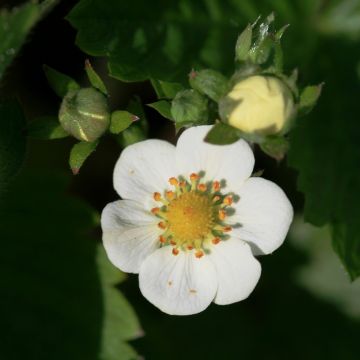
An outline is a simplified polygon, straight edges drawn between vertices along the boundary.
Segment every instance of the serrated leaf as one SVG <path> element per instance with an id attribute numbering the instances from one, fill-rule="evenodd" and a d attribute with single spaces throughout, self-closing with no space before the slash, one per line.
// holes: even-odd
<path id="1" fill-rule="evenodd" d="M 219 145 L 226 145 L 231 144 L 239 140 L 240 139 L 240 135 L 238 131 L 236 129 L 229 125 L 223 123 L 219 123 L 214 125 L 210 131 L 209 131 L 204 140 L 209 143 Z"/>
<path id="2" fill-rule="evenodd" d="M 76 81 L 67 75 L 63 74 L 60 72 L 46 65 L 43 65 L 43 69 L 47 79 L 50 86 L 59 97 L 63 97 L 70 91 L 79 89 L 80 87 Z"/>
<path id="3" fill-rule="evenodd" d="M 235 48 L 235 60 L 240 62 L 246 60 L 248 56 L 249 51 L 251 47 L 252 41 L 252 27 L 249 23 L 248 25 L 244 31 L 240 34 L 237 40 Z"/>
<path id="4" fill-rule="evenodd" d="M 179 92 L 175 97 L 172 102 L 171 109 L 171 114 L 174 119 L 177 126 L 180 127 L 194 125 L 206 124 L 208 120 L 208 101 L 205 97 L 195 90 L 190 89 Z"/>
<path id="5" fill-rule="evenodd" d="M 192 71 L 189 77 L 190 86 L 194 89 L 198 91 L 202 94 L 207 96 L 214 101 L 218 102 L 221 97 L 225 96 L 229 89 L 229 82 L 227 78 L 223 75 L 215 70 L 209 69 L 206 69 L 198 71 Z"/>
<path id="6" fill-rule="evenodd" d="M 323 84 L 319 84 L 321 85 L 308 86 L 301 92 L 299 104 L 299 111 L 301 115 L 304 115 L 310 112 L 315 105 L 319 98 L 321 93 Z"/>
<path id="7" fill-rule="evenodd" d="M 8 186 L 18 172 L 23 162 L 25 155 L 26 146 L 25 125 L 26 127 L 24 116 L 20 107 L 17 102 L 8 102 L 6 103 L 0 103 L 0 196 Z"/>
<path id="8" fill-rule="evenodd" d="M 139 118 L 135 115 L 134 115 L 127 111 L 123 111 L 119 110 L 118 111 L 114 111 L 111 115 L 110 132 L 114 134 L 118 134 L 125 130 L 135 121 L 139 120 Z"/>
<path id="9" fill-rule="evenodd" d="M 70 154 L 69 163 L 71 169 L 74 175 L 78 174 L 81 167 L 88 157 L 95 151 L 99 142 L 98 140 L 94 142 L 80 142 L 74 145 L 71 150 Z"/>
<path id="10" fill-rule="evenodd" d="M 163 117 L 164 117 L 172 121 L 174 121 L 173 117 L 171 113 L 171 104 L 169 101 L 163 100 L 158 101 L 147 105 L 157 110 Z"/>
<path id="11" fill-rule="evenodd" d="M 64 138 L 70 136 L 63 128 L 60 124 L 57 117 L 53 116 L 43 116 L 45 117 L 40 117 L 30 122 L 27 127 L 27 132 L 29 137 L 38 139 L 47 140 L 51 140 Z"/>
<path id="12" fill-rule="evenodd" d="M 180 91 L 184 90 L 184 86 L 182 84 L 174 82 L 170 82 L 153 79 L 151 79 L 151 83 L 159 99 L 173 99 L 176 95 Z"/>
<path id="13" fill-rule="evenodd" d="M 87 74 L 89 80 L 92 86 L 94 87 L 103 93 L 103 94 L 108 95 L 108 93 L 106 87 L 104 83 L 100 77 L 95 71 L 92 66 L 89 60 L 86 60 L 85 63 L 85 70 Z"/>
<path id="14" fill-rule="evenodd" d="M 7 67 L 8 67 L 15 57 L 24 43 L 28 34 L 34 26 L 45 14 L 48 11 L 59 1 L 56 0 L 48 0 L 39 4 L 35 2 L 30 2 L 9 11 L 6 9 L 0 9 L 0 79 L 2 78 Z"/>

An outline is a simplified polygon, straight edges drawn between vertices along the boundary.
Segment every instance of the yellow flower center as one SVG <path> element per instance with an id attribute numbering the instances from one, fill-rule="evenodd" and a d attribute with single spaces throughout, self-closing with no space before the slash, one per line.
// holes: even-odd
<path id="1" fill-rule="evenodd" d="M 159 228 L 163 230 L 162 236 L 160 234 L 159 240 L 162 246 L 173 245 L 173 255 L 178 255 L 180 250 L 187 251 L 194 251 L 196 257 L 200 258 L 205 254 L 207 247 L 211 243 L 215 245 L 227 238 L 227 233 L 233 229 L 224 223 L 228 213 L 227 210 L 232 204 L 232 196 L 221 193 L 221 185 L 219 181 L 214 181 L 210 183 L 202 183 L 200 175 L 194 173 L 189 176 L 189 181 L 182 178 L 177 178 L 173 177 L 169 179 L 169 184 L 175 187 L 174 191 L 170 190 L 164 191 L 163 195 L 157 191 L 153 195 L 155 201 L 162 203 L 162 206 L 156 207 L 151 210 L 153 214 L 161 219 L 158 224 Z"/>
<path id="2" fill-rule="evenodd" d="M 179 195 L 179 197 L 171 201 L 167 209 L 167 214 L 168 228 L 175 238 L 179 239 L 182 242 L 190 242 L 196 239 L 203 239 L 210 233 L 213 226 L 215 217 L 213 204 L 209 196 L 193 191 Z"/>

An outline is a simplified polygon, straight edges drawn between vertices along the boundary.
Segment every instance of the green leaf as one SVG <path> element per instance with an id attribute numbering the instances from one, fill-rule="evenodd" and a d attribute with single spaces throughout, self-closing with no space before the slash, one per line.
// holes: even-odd
<path id="1" fill-rule="evenodd" d="M 226 145 L 231 144 L 239 140 L 241 136 L 237 130 L 231 126 L 223 123 L 216 123 L 208 133 L 205 138 L 205 141 L 212 144 L 221 145 Z"/>
<path id="2" fill-rule="evenodd" d="M 249 23 L 248 25 L 244 31 L 240 34 L 237 40 L 235 48 L 235 60 L 240 62 L 246 60 L 252 43 L 252 27 Z"/>
<path id="3" fill-rule="evenodd" d="M 192 89 L 190 90 L 186 90 L 179 92 L 173 100 L 171 107 L 171 114 L 175 121 L 178 128 L 179 127 L 193 125 L 198 125 L 207 123 L 208 119 L 208 102 L 206 98 L 197 91 Z"/>
<path id="4" fill-rule="evenodd" d="M 70 91 L 79 89 L 80 87 L 76 81 L 70 77 L 66 75 L 61 73 L 54 69 L 46 65 L 43 65 L 43 69 L 50 86 L 59 97 L 63 97 Z"/>
<path id="5" fill-rule="evenodd" d="M 111 264 L 106 255 L 104 248 L 98 245 L 97 263 L 103 290 L 104 302 L 104 318 L 102 330 L 102 342 L 101 347 L 100 360 L 111 360 L 126 359 L 133 360 L 137 358 L 136 352 L 125 341 L 136 339 L 143 334 L 142 333 L 139 322 L 135 313 L 131 306 L 122 294 L 115 286 L 125 279 L 125 275 Z"/>
<path id="6" fill-rule="evenodd" d="M 69 163 L 71 169 L 74 175 L 78 174 L 81 167 L 85 161 L 91 154 L 93 152 L 94 152 L 99 142 L 100 141 L 97 141 L 93 142 L 80 142 L 74 145 L 71 150 L 70 154 Z"/>
<path id="7" fill-rule="evenodd" d="M 147 120 L 140 98 L 136 97 L 131 100 L 126 110 L 138 117 L 140 121 L 137 121 L 131 126 L 119 134 L 118 139 L 120 145 L 124 148 L 128 146 L 137 142 L 142 141 L 147 139 L 148 129 L 148 125 Z"/>
<path id="8" fill-rule="evenodd" d="M 135 121 L 139 120 L 139 118 L 135 115 L 134 115 L 127 111 L 116 111 L 111 114 L 110 132 L 114 134 L 118 134 L 125 130 Z"/>
<path id="9" fill-rule="evenodd" d="M 108 95 L 108 93 L 105 85 L 100 77 L 95 71 L 91 65 L 90 61 L 86 59 L 85 64 L 85 69 L 89 80 L 92 86 L 94 87 L 103 93 L 103 94 Z"/>
<path id="10" fill-rule="evenodd" d="M 190 86 L 194 89 L 207 96 L 216 102 L 218 102 L 221 97 L 225 96 L 229 89 L 229 82 L 227 78 L 223 75 L 215 70 L 209 69 L 205 69 L 198 71 L 192 71 L 190 75 L 189 80 Z"/>
<path id="11" fill-rule="evenodd" d="M 114 285 L 123 280 L 124 276 L 121 271 L 106 268 L 110 266 L 96 240 L 90 233 L 98 223 L 99 216 L 92 208 L 77 197 L 71 197 L 68 190 L 69 178 L 62 176 L 51 170 L 51 174 L 44 172 L 25 174 L 18 178 L 0 205 L 0 226 L 2 245 L 0 256 L 1 315 L 2 325 L 0 329 L 2 341 L 1 355 L 3 359 L 64 360 L 77 360 L 81 359 L 94 360 L 133 360 L 137 357 L 134 350 L 125 342 L 138 336 L 141 332 L 138 321 L 128 302 Z"/>
<path id="12" fill-rule="evenodd" d="M 64 138 L 70 135 L 63 129 L 58 120 L 56 116 L 43 116 L 45 117 L 40 117 L 34 120 L 28 124 L 27 128 L 29 137 L 38 139 L 47 140 L 59 139 Z"/>
<path id="13" fill-rule="evenodd" d="M 93 56 L 107 56 L 110 75 L 124 81 L 141 81 L 149 78 L 186 83 L 186 75 L 192 67 L 199 65 L 204 68 L 213 68 L 219 71 L 229 70 L 233 64 L 233 60 L 231 56 L 238 33 L 238 29 L 229 19 L 241 17 L 237 5 L 229 2 L 217 7 L 215 16 L 208 8 L 212 6 L 207 0 L 195 1 L 190 0 L 174 1 L 153 0 L 150 7 L 147 0 L 136 0 L 127 2 L 94 0 L 81 0 L 73 9 L 67 18 L 78 31 L 76 41 L 77 45 L 85 52 Z"/>
<path id="14" fill-rule="evenodd" d="M 268 136 L 264 141 L 260 143 L 260 147 L 264 152 L 278 161 L 280 161 L 283 159 L 289 148 L 289 142 L 285 138 L 278 136 Z"/>
<path id="15" fill-rule="evenodd" d="M 162 116 L 172 121 L 174 121 L 173 117 L 171 113 L 171 104 L 169 101 L 163 100 L 159 100 L 159 101 L 149 104 L 147 104 L 148 106 L 153 108 L 159 112 Z"/>
<path id="16" fill-rule="evenodd" d="M 316 104 L 320 96 L 322 90 L 323 84 L 319 84 L 321 85 L 308 86 L 301 92 L 299 106 L 299 111 L 301 115 L 304 115 L 310 112 Z"/>
<path id="17" fill-rule="evenodd" d="M 55 0 L 48 0 L 39 4 L 35 2 L 30 2 L 9 11 L 6 9 L 0 9 L 0 80 L 3 76 L 6 69 L 11 63 L 24 43 L 27 36 L 33 27 L 41 18 L 48 11 L 59 1 Z"/>
<path id="18" fill-rule="evenodd" d="M 151 79 L 151 83 L 159 99 L 173 99 L 176 95 L 180 91 L 184 90 L 184 86 L 182 84 L 174 82 L 168 82 L 159 80 Z"/>
<path id="19" fill-rule="evenodd" d="M 25 120 L 20 106 L 15 102 L 9 102 L 7 103 L 0 103 L 0 196 L 7 187 L 19 170 L 24 160 L 26 147 L 25 126 Z"/>

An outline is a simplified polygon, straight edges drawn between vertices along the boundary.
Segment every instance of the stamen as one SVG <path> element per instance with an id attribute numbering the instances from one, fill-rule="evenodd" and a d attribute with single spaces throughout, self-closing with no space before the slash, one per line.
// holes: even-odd
<path id="1" fill-rule="evenodd" d="M 212 239 L 212 243 L 216 245 L 217 244 L 221 241 L 219 237 L 216 237 Z"/>
<path id="2" fill-rule="evenodd" d="M 160 235 L 159 238 L 160 243 L 164 243 L 162 244 L 166 243 L 166 238 L 162 235 Z"/>
<path id="3" fill-rule="evenodd" d="M 187 245 L 187 249 L 190 250 L 194 249 L 194 246 L 192 245 Z"/>
<path id="4" fill-rule="evenodd" d="M 155 201 L 160 201 L 161 199 L 161 194 L 158 192 L 154 192 L 153 197 Z"/>
<path id="5" fill-rule="evenodd" d="M 177 255 L 179 254 L 179 250 L 177 248 L 173 248 L 172 250 L 172 254 L 176 256 Z"/>
<path id="6" fill-rule="evenodd" d="M 231 226 L 227 226 L 223 228 L 223 232 L 228 232 L 232 231 L 232 227 Z"/>
<path id="7" fill-rule="evenodd" d="M 173 240 L 170 240 L 170 244 L 174 246 L 177 245 L 177 242 Z"/>
<path id="8" fill-rule="evenodd" d="M 220 220 L 224 220 L 226 217 L 226 211 L 221 209 L 220 211 L 219 209 L 218 215 Z"/>
<path id="9" fill-rule="evenodd" d="M 212 200 L 214 203 L 220 200 L 221 198 L 221 197 L 217 195 L 215 196 L 214 196 Z"/>
<path id="10" fill-rule="evenodd" d="M 153 208 L 151 210 L 152 214 L 156 215 L 160 213 L 160 208 L 158 207 Z"/>
<path id="11" fill-rule="evenodd" d="M 199 184 L 197 188 L 198 188 L 199 191 L 205 192 L 207 189 L 206 185 L 204 184 Z"/>
<path id="12" fill-rule="evenodd" d="M 223 205 L 224 204 L 228 206 L 232 205 L 233 201 L 233 200 L 232 196 L 226 196 L 223 201 Z"/>
<path id="13" fill-rule="evenodd" d="M 178 186 L 179 182 L 175 177 L 171 177 L 169 180 L 169 183 L 174 186 Z"/>
<path id="14" fill-rule="evenodd" d="M 193 183 L 193 181 L 197 181 L 199 179 L 199 175 L 195 173 L 193 173 L 190 175 L 190 179 Z"/>
<path id="15" fill-rule="evenodd" d="M 196 251 L 195 256 L 197 258 L 201 258 L 204 254 L 205 253 L 201 250 L 197 250 L 199 251 Z"/>
<path id="16" fill-rule="evenodd" d="M 214 181 L 212 186 L 214 191 L 216 192 L 220 190 L 221 186 L 220 182 L 218 181 Z"/>
<path id="17" fill-rule="evenodd" d="M 175 193 L 172 191 L 166 191 L 166 198 L 170 201 L 174 199 L 175 197 Z"/>
<path id="18" fill-rule="evenodd" d="M 158 223 L 158 227 L 162 229 L 166 229 L 167 225 L 166 227 L 166 223 L 161 221 L 161 222 Z"/>

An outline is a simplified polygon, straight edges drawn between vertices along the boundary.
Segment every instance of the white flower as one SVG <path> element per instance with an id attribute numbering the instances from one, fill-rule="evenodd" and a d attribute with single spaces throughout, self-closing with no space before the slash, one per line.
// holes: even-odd
<path id="1" fill-rule="evenodd" d="M 186 315 L 202 312 L 212 301 L 221 305 L 233 303 L 247 298 L 259 280 L 261 267 L 254 255 L 269 254 L 283 243 L 293 216 L 292 206 L 283 191 L 274 183 L 259 177 L 250 178 L 254 164 L 254 156 L 248 144 L 242 140 L 227 146 L 212 145 L 202 141 L 211 126 L 200 126 L 187 129 L 180 137 L 176 147 L 167 142 L 159 140 L 147 140 L 127 147 L 122 153 L 115 167 L 114 176 L 114 186 L 119 195 L 124 199 L 108 204 L 103 211 L 101 220 L 104 246 L 112 263 L 124 272 L 139 273 L 140 292 L 153 304 L 166 313 L 180 315 Z"/>

